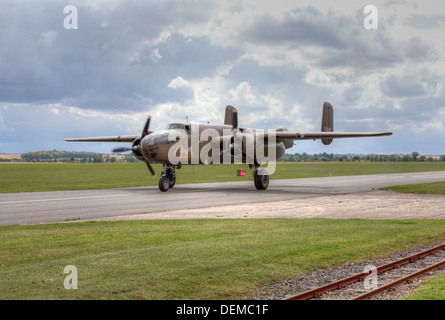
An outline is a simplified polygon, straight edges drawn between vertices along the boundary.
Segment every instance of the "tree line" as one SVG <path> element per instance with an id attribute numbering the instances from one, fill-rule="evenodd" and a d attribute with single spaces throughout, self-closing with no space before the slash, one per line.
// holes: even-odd
<path id="1" fill-rule="evenodd" d="M 63 151 L 51 150 L 53 151 L 43 151 L 31 152 L 25 153 L 21 155 L 21 160 L 25 162 L 68 162 L 91 163 L 118 162 L 134 162 L 138 161 L 130 154 L 121 156 L 122 155 L 117 156 L 91 152 L 85 152 Z"/>
<path id="2" fill-rule="evenodd" d="M 359 161 L 382 162 L 424 162 L 445 161 L 445 155 L 437 156 L 422 156 L 417 152 L 413 152 L 409 155 L 399 155 L 393 154 L 389 155 L 383 154 L 377 154 L 361 155 L 349 154 L 345 155 L 339 154 L 329 154 L 325 152 L 318 154 L 310 154 L 304 153 L 286 154 L 278 161 L 285 162 L 348 162 Z"/>
<path id="3" fill-rule="evenodd" d="M 310 154 L 304 153 L 286 154 L 278 161 L 283 162 L 351 162 L 358 161 L 381 162 L 395 162 L 399 161 L 406 162 L 424 162 L 445 161 L 445 155 L 437 156 L 425 156 L 421 155 L 417 152 L 413 152 L 408 155 L 401 155 L 393 154 L 389 155 L 383 154 L 370 154 L 366 155 L 346 154 L 329 154 L 325 152 L 318 154 Z M 68 162 L 91 163 L 118 162 L 138 162 L 131 154 L 119 155 L 113 155 L 90 152 L 85 152 L 63 151 L 51 150 L 53 151 L 40 151 L 21 154 L 21 162 Z M 18 160 L 0 159 L 0 161 L 6 162 Z"/>

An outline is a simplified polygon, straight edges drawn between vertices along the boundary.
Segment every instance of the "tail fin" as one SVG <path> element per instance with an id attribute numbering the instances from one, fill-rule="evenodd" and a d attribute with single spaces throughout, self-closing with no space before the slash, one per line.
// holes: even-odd
<path id="1" fill-rule="evenodd" d="M 227 107 L 226 105 L 225 116 L 224 125 L 230 125 L 237 129 L 238 125 L 238 120 L 237 113 L 237 109 L 230 105 L 228 105 Z"/>
<path id="2" fill-rule="evenodd" d="M 322 121 L 321 130 L 323 132 L 333 132 L 333 109 L 332 105 L 328 102 L 324 102 L 323 107 Z M 333 139 L 331 138 L 323 138 L 325 139 L 321 139 L 321 140 L 324 145 L 328 145 L 332 143 Z"/>

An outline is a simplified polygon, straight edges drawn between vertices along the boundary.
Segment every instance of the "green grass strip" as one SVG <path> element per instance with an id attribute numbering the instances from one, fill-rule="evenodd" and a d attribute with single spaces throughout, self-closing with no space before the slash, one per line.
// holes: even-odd
<path id="1" fill-rule="evenodd" d="M 400 185 L 382 188 L 380 189 L 383 190 L 390 190 L 405 193 L 428 194 L 444 194 L 445 196 L 445 182 L 436 182 L 434 183 L 415 184 L 407 185 Z"/>
<path id="2" fill-rule="evenodd" d="M 201 220 L 173 220 L 96 222 L 0 227 L 0 299 L 239 299 L 254 293 L 256 289 L 272 282 L 303 275 L 317 269 L 343 265 L 349 262 L 356 262 L 402 250 L 421 244 L 443 239 L 445 235 L 445 220 L 377 220 L 283 219 L 225 219 L 217 220 L 205 219 Z M 78 270 L 78 290 L 66 290 L 62 282 L 69 275 L 62 272 L 67 265 L 75 265 Z"/>
<path id="3" fill-rule="evenodd" d="M 421 282 L 419 287 L 413 292 L 407 296 L 402 299 L 407 300 L 445 300 L 445 272 L 443 272 L 438 275 L 431 278 L 425 280 Z"/>

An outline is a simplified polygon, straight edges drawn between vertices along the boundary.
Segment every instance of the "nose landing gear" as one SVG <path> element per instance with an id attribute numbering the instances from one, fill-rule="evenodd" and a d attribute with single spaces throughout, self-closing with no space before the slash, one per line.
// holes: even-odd
<path id="1" fill-rule="evenodd" d="M 162 173 L 158 184 L 160 191 L 165 192 L 169 189 L 174 187 L 176 181 L 175 168 L 173 165 L 170 165 L 164 164 Z"/>

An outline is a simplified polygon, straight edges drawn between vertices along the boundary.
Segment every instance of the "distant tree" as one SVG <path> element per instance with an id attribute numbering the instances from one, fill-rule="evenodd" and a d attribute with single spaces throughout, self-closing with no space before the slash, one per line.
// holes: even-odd
<path id="1" fill-rule="evenodd" d="M 412 155 L 413 161 L 417 161 L 417 159 L 419 155 L 419 153 L 417 152 L 412 152 Z"/>

